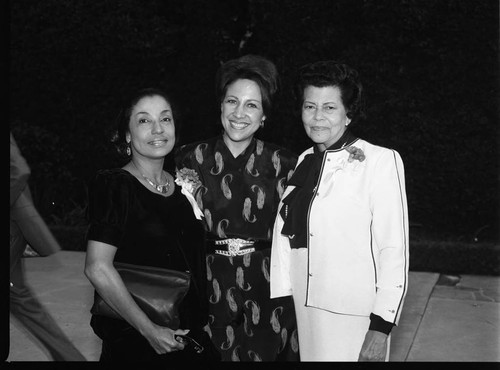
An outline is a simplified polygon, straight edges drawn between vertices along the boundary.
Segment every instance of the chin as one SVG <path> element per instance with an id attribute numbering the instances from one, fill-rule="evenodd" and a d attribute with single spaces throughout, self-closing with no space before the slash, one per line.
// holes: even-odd
<path id="1" fill-rule="evenodd" d="M 324 144 L 326 142 L 324 138 L 318 137 L 317 135 L 313 135 L 309 137 L 311 138 L 310 139 L 316 144 Z"/>
<path id="2" fill-rule="evenodd" d="M 234 142 L 238 142 L 243 141 L 250 139 L 253 135 L 254 134 L 249 134 L 246 132 L 230 130 L 232 131 L 229 133 L 226 132 L 227 138 Z"/>

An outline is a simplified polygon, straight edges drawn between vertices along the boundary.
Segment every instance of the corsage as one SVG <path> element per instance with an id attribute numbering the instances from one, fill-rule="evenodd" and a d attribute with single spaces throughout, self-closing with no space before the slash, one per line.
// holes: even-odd
<path id="1" fill-rule="evenodd" d="M 354 146 L 349 146 L 344 149 L 349 152 L 349 156 L 348 161 L 349 163 L 355 161 L 353 160 L 358 160 L 359 162 L 363 162 L 365 159 L 366 158 L 362 149 L 358 148 Z"/>
<path id="2" fill-rule="evenodd" d="M 201 185 L 201 182 L 197 173 L 194 169 L 183 168 L 176 171 L 176 176 L 175 183 L 181 187 L 181 193 L 187 198 L 191 205 L 196 218 L 199 220 L 204 216 L 195 199 L 194 195 L 197 190 Z"/>

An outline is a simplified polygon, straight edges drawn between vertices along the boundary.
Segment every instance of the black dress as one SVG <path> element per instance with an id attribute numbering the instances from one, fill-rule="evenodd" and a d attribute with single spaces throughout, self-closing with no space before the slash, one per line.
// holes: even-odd
<path id="1" fill-rule="evenodd" d="M 287 180 L 292 175 L 297 159 L 296 155 L 279 146 L 254 138 L 245 151 L 235 158 L 227 147 L 221 135 L 214 138 L 182 146 L 176 154 L 176 165 L 178 170 L 185 169 L 195 170 L 202 184 L 195 193 L 196 201 L 203 212 L 207 232 L 207 270 L 209 301 L 209 321 L 213 342 L 221 353 L 223 361 L 299 361 L 295 312 L 291 296 L 270 300 L 269 276 L 271 237 L 279 200 L 285 188 Z M 220 254 L 219 250 L 226 247 L 213 245 L 228 237 L 254 241 L 255 251 L 243 255 L 231 256 Z"/>
<path id="2" fill-rule="evenodd" d="M 192 273 L 193 280 L 190 289 L 183 302 L 180 314 L 180 329 L 191 329 L 191 333 L 202 333 L 202 329 L 207 323 L 208 311 L 206 289 L 206 273 L 203 226 L 194 216 L 192 207 L 176 185 L 173 194 L 167 197 L 149 191 L 130 173 L 122 169 L 100 170 L 89 183 L 88 194 L 89 199 L 88 210 L 89 227 L 86 239 L 103 242 L 117 247 L 115 261 L 141 265 L 155 266 L 184 271 L 188 269 L 184 258 L 179 250 L 178 245 L 182 247 Z M 103 341 L 102 361 L 153 360 L 163 360 L 170 361 L 173 357 L 193 359 L 193 354 L 188 351 L 178 351 L 165 355 L 157 355 L 144 337 L 125 321 L 92 315 L 91 325 L 95 332 Z"/>

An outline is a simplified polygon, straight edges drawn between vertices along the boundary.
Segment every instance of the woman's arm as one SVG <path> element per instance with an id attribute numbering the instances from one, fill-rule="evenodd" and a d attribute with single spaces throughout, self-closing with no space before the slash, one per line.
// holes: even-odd
<path id="1" fill-rule="evenodd" d="M 371 195 L 372 223 L 372 234 L 378 251 L 377 260 L 377 292 L 374 307 L 372 312 L 388 322 L 398 324 L 407 290 L 408 280 L 409 257 L 408 216 L 407 203 L 403 162 L 397 152 L 393 150 L 386 150 L 378 161 L 374 175 L 374 184 Z"/>
<path id="2" fill-rule="evenodd" d="M 158 354 L 162 354 L 183 349 L 184 345 L 178 342 L 174 338 L 174 334 L 187 334 L 188 330 L 175 330 L 157 325 L 151 321 L 143 311 L 138 306 L 128 291 L 119 274 L 116 270 L 113 265 L 114 256 L 117 248 L 109 244 L 91 240 L 88 241 L 85 265 L 85 274 L 100 296 L 125 320 L 145 337 Z"/>
<path id="3" fill-rule="evenodd" d="M 373 190 L 371 194 L 371 207 L 373 216 L 372 225 L 372 233 L 379 252 L 378 259 L 377 292 L 373 310 L 373 314 L 378 316 L 379 320 L 384 321 L 388 324 L 397 324 L 400 317 L 408 283 L 409 252 L 408 243 L 408 215 L 403 162 L 396 151 L 390 150 L 383 153 L 376 166 Z M 385 361 L 387 354 L 387 342 L 388 334 L 377 330 L 368 330 L 359 357 L 359 361 Z"/>
<path id="4" fill-rule="evenodd" d="M 10 134 L 10 205 L 11 207 L 18 198 L 23 191 L 27 188 L 28 182 L 31 172 L 30 168 L 25 159 L 22 155 L 11 132 Z"/>

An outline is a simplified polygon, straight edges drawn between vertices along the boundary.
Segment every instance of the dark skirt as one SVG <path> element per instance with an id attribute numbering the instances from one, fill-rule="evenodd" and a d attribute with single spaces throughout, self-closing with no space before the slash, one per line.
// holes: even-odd
<path id="1" fill-rule="evenodd" d="M 270 299 L 269 275 L 270 259 L 270 247 L 240 256 L 230 257 L 217 254 L 207 254 L 207 264 L 209 307 L 209 321 L 213 342 L 222 355 L 222 361 L 299 361 L 298 340 L 294 305 L 292 297 L 286 297 Z"/>

